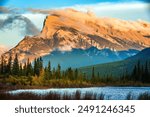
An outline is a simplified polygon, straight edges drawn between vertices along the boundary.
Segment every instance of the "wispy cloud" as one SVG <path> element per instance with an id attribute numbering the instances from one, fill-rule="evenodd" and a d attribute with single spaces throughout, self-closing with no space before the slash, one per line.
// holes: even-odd
<path id="1" fill-rule="evenodd" d="M 80 5 L 70 6 L 76 9 L 86 10 L 84 9 L 88 10 L 86 9 L 96 10 L 100 10 L 98 11 L 105 10 L 120 10 L 127 9 L 125 10 L 129 9 L 133 9 L 144 8 L 148 8 L 150 4 L 150 3 L 136 2 L 122 2 L 118 3 L 104 2 L 105 3 L 101 3 L 86 5 Z"/>
<path id="2" fill-rule="evenodd" d="M 19 9 L 17 8 L 8 7 L 0 6 L 0 13 L 3 14 L 12 14 L 20 12 L 19 11 Z"/>
<path id="3" fill-rule="evenodd" d="M 150 3 L 142 2 L 137 2 L 133 1 L 135 2 L 119 2 L 115 3 L 111 2 L 104 2 L 92 4 L 87 4 L 79 5 L 67 6 L 50 9 L 46 9 L 24 8 L 20 9 L 16 8 L 2 7 L 0 7 L 0 13 L 11 13 L 20 14 L 27 13 L 38 14 L 42 14 L 47 15 L 52 13 L 55 9 L 59 9 L 72 8 L 77 10 L 86 12 L 87 11 L 91 11 L 97 15 L 97 16 L 102 17 L 111 17 L 123 19 L 128 20 L 135 20 L 140 19 L 150 21 Z"/>
<path id="4" fill-rule="evenodd" d="M 79 5 L 69 6 L 56 8 L 54 9 L 59 9 L 72 8 L 80 11 L 84 11 L 85 12 L 90 11 L 96 14 L 97 16 L 102 17 L 112 17 L 127 20 L 136 20 L 140 19 L 148 21 L 150 21 L 150 3 L 140 2 L 121 2 L 119 3 L 106 2 L 102 3 L 91 4 L 83 5 Z M 30 12 L 35 13 L 45 14 L 49 14 L 53 12 L 53 10 L 45 9 L 35 9 L 31 8 L 27 10 Z"/>
<path id="5" fill-rule="evenodd" d="M 27 17 L 23 15 L 17 14 L 1 14 L 0 17 L 1 21 L 0 19 L 0 45 L 14 46 L 15 45 L 27 35 L 36 35 L 40 33 L 40 29 L 38 29 L 36 25 L 33 22 L 33 20 L 31 20 Z M 1 18 L 2 17 L 4 18 Z"/>
<path id="6" fill-rule="evenodd" d="M 10 7 L 0 6 L 0 14 L 23 14 L 27 13 L 34 14 L 47 14 L 45 15 L 49 14 L 55 10 L 53 9 L 43 9 L 29 8 L 18 8 Z"/>
<path id="7" fill-rule="evenodd" d="M 111 17 L 123 19 L 128 20 L 134 20 L 141 19 L 145 20 L 150 21 L 150 3 L 138 2 L 129 2 L 121 3 L 123 2 L 117 3 L 112 3 L 108 2 L 106 3 L 107 2 L 103 3 L 94 4 L 86 5 L 81 5 L 69 6 L 72 8 L 82 11 L 87 11 L 89 10 L 93 12 L 98 16 L 103 17 Z"/>
<path id="8" fill-rule="evenodd" d="M 32 23 L 32 21 L 28 19 L 28 18 L 21 15 L 9 15 L 3 22 L 1 19 L 2 24 L 1 22 L 0 30 L 3 30 L 9 28 L 7 29 L 11 29 L 12 27 L 12 31 L 14 27 L 15 29 L 13 22 L 14 24 L 15 20 L 18 20 L 19 21 L 17 25 L 16 23 L 16 26 L 21 28 L 22 27 L 21 24 L 19 24 L 20 22 L 25 25 L 24 26 L 23 28 L 25 28 L 24 32 L 23 30 L 23 35 L 35 35 L 39 33 L 39 31 L 36 26 Z"/>
<path id="9" fill-rule="evenodd" d="M 0 13 L 10 13 L 12 11 L 10 9 L 2 6 L 0 6 Z"/>
<path id="10" fill-rule="evenodd" d="M 37 9 L 30 8 L 26 9 L 26 10 L 32 13 L 36 13 L 45 14 L 51 14 L 49 13 L 53 10 L 47 9 L 48 10 L 41 9 Z"/>

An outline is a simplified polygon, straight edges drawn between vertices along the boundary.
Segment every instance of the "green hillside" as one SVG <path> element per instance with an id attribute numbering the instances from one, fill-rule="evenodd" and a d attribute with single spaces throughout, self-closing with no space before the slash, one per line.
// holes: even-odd
<path id="1" fill-rule="evenodd" d="M 112 76 L 116 77 L 117 78 L 118 78 L 124 74 L 129 73 L 131 73 L 132 72 L 134 67 L 138 62 L 139 60 L 141 64 L 142 65 L 146 64 L 145 63 L 150 61 L 150 48 L 147 48 L 143 50 L 136 55 L 127 59 L 126 59 L 122 61 L 115 62 L 103 64 L 100 64 L 91 66 L 83 67 L 79 69 L 81 72 L 86 73 L 89 78 L 92 76 L 92 69 L 94 66 L 95 75 L 99 75 L 98 74 L 103 77 Z M 149 66 L 150 69 L 150 64 L 148 64 Z"/>

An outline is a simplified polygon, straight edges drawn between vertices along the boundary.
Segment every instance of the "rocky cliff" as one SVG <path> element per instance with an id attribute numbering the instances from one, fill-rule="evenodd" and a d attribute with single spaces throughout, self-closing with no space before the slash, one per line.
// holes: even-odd
<path id="1" fill-rule="evenodd" d="M 150 23 L 143 21 L 126 21 L 118 19 L 112 18 L 99 18 L 97 17 L 93 14 L 88 12 L 86 13 L 81 12 L 73 10 L 74 9 L 67 9 L 63 10 L 59 10 L 51 11 L 50 14 L 45 20 L 43 28 L 40 34 L 36 36 L 31 37 L 27 36 L 15 47 L 11 49 L 11 50 L 4 54 L 5 58 L 8 58 L 10 54 L 13 56 L 17 53 L 20 61 L 24 61 L 28 58 L 31 60 L 40 56 L 43 56 L 47 54 L 52 52 L 53 50 L 58 49 L 62 51 L 70 51 L 74 48 L 78 48 L 85 49 L 89 48 L 93 46 L 99 49 L 108 48 L 112 50 L 118 51 L 122 50 L 135 49 L 140 50 L 147 47 L 150 47 Z"/>

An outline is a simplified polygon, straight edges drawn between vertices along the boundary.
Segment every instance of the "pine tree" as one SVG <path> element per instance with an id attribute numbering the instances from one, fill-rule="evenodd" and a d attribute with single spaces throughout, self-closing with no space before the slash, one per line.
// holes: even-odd
<path id="1" fill-rule="evenodd" d="M 49 80 L 52 75 L 51 66 L 51 65 L 50 61 L 49 60 L 47 69 Z"/>
<path id="2" fill-rule="evenodd" d="M 34 60 L 34 75 L 35 75 L 39 76 L 41 71 L 43 70 L 43 61 L 41 57 L 39 58 Z"/>
<path id="3" fill-rule="evenodd" d="M 141 81 L 142 73 L 141 72 L 141 68 L 140 61 L 138 61 L 137 66 L 137 72 L 136 79 L 137 81 Z"/>
<path id="4" fill-rule="evenodd" d="M 19 68 L 18 55 L 16 53 L 15 58 L 13 64 L 12 70 L 12 74 L 15 75 L 19 75 Z"/>
<path id="5" fill-rule="evenodd" d="M 10 55 L 7 66 L 7 73 L 10 75 L 12 71 L 12 56 Z"/>
<path id="6" fill-rule="evenodd" d="M 2 55 L 1 57 L 0 69 L 0 73 L 4 75 L 7 73 L 7 66 L 6 61 Z"/>
<path id="7" fill-rule="evenodd" d="M 5 57 L 1 56 L 1 66 L 0 73 L 3 74 L 4 72 L 4 58 Z"/>
<path id="8" fill-rule="evenodd" d="M 44 72 L 44 80 L 50 80 L 51 78 L 51 71 L 49 67 L 50 67 L 48 64 L 48 67 L 45 67 Z"/>
<path id="9" fill-rule="evenodd" d="M 27 65 L 27 70 L 26 75 L 29 76 L 33 75 L 33 69 L 31 64 L 28 58 Z"/>
<path id="10" fill-rule="evenodd" d="M 27 72 L 27 63 L 24 63 L 24 65 L 22 71 L 22 75 L 25 76 L 26 76 Z"/>
<path id="11" fill-rule="evenodd" d="M 66 76 L 65 71 L 62 71 L 62 79 L 66 79 Z"/>
<path id="12" fill-rule="evenodd" d="M 41 56 L 39 59 L 39 68 L 41 72 L 43 69 L 43 61 Z"/>
<path id="13" fill-rule="evenodd" d="M 67 71 L 67 78 L 71 80 L 74 80 L 73 73 L 73 71 L 71 67 L 69 67 Z"/>
<path id="14" fill-rule="evenodd" d="M 74 74 L 75 79 L 78 79 L 78 69 L 75 69 Z"/>
<path id="15" fill-rule="evenodd" d="M 40 59 L 38 58 L 36 62 L 36 66 L 35 70 L 36 68 L 35 72 L 36 70 L 36 75 L 39 76 L 40 76 L 40 70 L 41 72 L 40 63 Z"/>
<path id="16" fill-rule="evenodd" d="M 135 66 L 132 73 L 131 78 L 131 80 L 136 81 L 137 73 L 137 66 L 135 64 Z"/>
<path id="17" fill-rule="evenodd" d="M 19 76 L 23 76 L 24 75 L 23 72 L 22 63 L 20 63 L 19 68 Z"/>
<path id="18" fill-rule="evenodd" d="M 59 79 L 61 78 L 61 68 L 60 64 L 58 64 L 56 72 L 56 78 Z"/>
<path id="19" fill-rule="evenodd" d="M 7 67 L 7 63 L 5 59 L 4 58 L 3 67 L 3 72 L 4 74 L 8 74 Z"/>
<path id="20" fill-rule="evenodd" d="M 149 83 L 150 82 L 149 75 L 148 66 L 148 62 L 146 62 L 145 65 L 144 73 L 143 78 L 145 83 Z"/>
<path id="21" fill-rule="evenodd" d="M 49 68 L 45 67 L 44 72 L 44 79 L 45 81 L 49 79 L 48 76 L 48 69 Z"/>
<path id="22" fill-rule="evenodd" d="M 56 79 L 56 72 L 55 68 L 53 68 L 52 73 L 52 79 Z"/>
<path id="23" fill-rule="evenodd" d="M 37 75 L 37 71 L 38 73 L 37 68 L 37 59 L 34 59 L 34 69 L 33 67 L 34 71 L 34 75 Z"/>
<path id="24" fill-rule="evenodd" d="M 97 78 L 100 79 L 100 75 L 98 71 L 97 76 Z"/>
<path id="25" fill-rule="evenodd" d="M 94 81 L 95 77 L 95 69 L 96 68 L 92 67 L 92 78 Z"/>

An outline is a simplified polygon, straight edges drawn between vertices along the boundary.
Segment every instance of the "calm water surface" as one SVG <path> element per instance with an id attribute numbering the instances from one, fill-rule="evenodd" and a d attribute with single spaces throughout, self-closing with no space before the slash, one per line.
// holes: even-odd
<path id="1" fill-rule="evenodd" d="M 25 92 L 30 92 L 38 94 L 42 94 L 42 95 L 46 94 L 50 92 L 56 92 L 62 94 L 66 93 L 73 94 L 78 90 L 83 94 L 87 92 L 91 92 L 99 94 L 103 93 L 105 95 L 105 99 L 114 100 L 121 100 L 126 99 L 127 94 L 131 93 L 135 96 L 135 100 L 140 93 L 144 93 L 146 92 L 150 93 L 150 87 L 94 87 L 90 88 L 67 88 L 51 89 L 53 88 L 49 89 L 37 89 L 23 90 L 19 90 L 9 91 L 9 93 L 15 93 L 13 94 Z"/>

